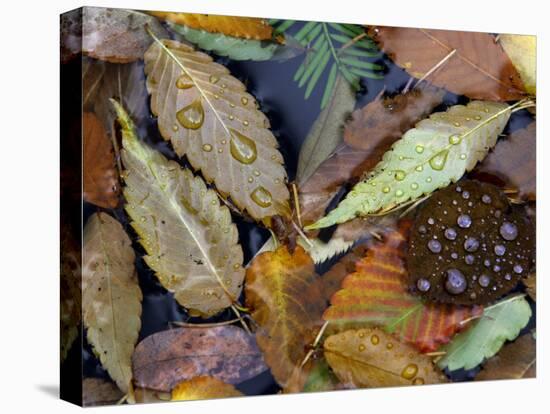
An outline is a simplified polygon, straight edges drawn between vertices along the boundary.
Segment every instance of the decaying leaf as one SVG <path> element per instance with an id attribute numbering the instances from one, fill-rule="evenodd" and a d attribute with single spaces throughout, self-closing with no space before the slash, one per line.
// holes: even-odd
<path id="1" fill-rule="evenodd" d="M 254 377 L 267 369 L 263 361 L 262 355 L 255 342 L 254 337 L 236 326 L 223 326 L 219 327 L 181 328 L 159 332 L 146 338 L 137 345 L 132 360 L 135 386 L 161 392 L 170 392 L 177 384 L 199 376 L 210 376 L 227 383 L 237 384 Z"/>
<path id="2" fill-rule="evenodd" d="M 166 31 L 156 18 L 134 10 L 93 7 L 84 7 L 82 15 L 82 52 L 91 57 L 115 63 L 127 63 L 142 59 L 145 51 L 153 40 L 145 30 L 145 26 L 159 37 L 167 37 L 168 35 Z"/>
<path id="3" fill-rule="evenodd" d="M 123 398 L 123 394 L 115 384 L 106 380 L 98 378 L 85 378 L 82 383 L 83 390 L 82 391 L 82 405 L 86 407 L 95 406 L 113 405 Z"/>
<path id="4" fill-rule="evenodd" d="M 342 382 L 359 388 L 430 384 L 445 382 L 444 377 L 436 368 L 429 357 L 418 353 L 414 348 L 396 341 L 393 337 L 378 329 L 370 329 L 350 330 L 328 337 L 324 343 L 325 356 L 330 366 Z"/>
<path id="5" fill-rule="evenodd" d="M 203 180 L 187 169 L 183 169 L 174 161 L 167 160 L 163 155 L 139 141 L 132 121 L 119 104 L 114 102 L 122 129 L 123 141 L 122 159 L 126 170 L 124 174 L 125 183 L 124 194 L 127 202 L 125 208 L 132 221 L 132 226 L 139 236 L 139 240 L 147 253 L 143 258 L 149 267 L 153 269 L 163 286 L 174 294 L 176 300 L 193 313 L 205 316 L 213 315 L 226 308 L 236 301 L 240 293 L 244 276 L 242 247 L 238 244 L 238 233 L 227 207 L 221 206 L 215 191 L 207 189 Z"/>
<path id="6" fill-rule="evenodd" d="M 95 114 L 87 112 L 85 112 L 82 119 L 83 131 L 83 196 L 86 201 L 105 208 L 116 208 L 119 202 L 119 198 L 120 188 L 118 180 L 118 174 L 115 164 L 115 158 L 111 141 L 108 137 L 103 126 Z"/>
<path id="7" fill-rule="evenodd" d="M 204 14 L 188 13 L 166 12 L 155 11 L 148 13 L 164 20 L 181 25 L 184 25 L 193 29 L 198 29 L 213 33 L 220 33 L 234 37 L 238 37 L 247 39 L 266 40 L 271 39 L 273 30 L 270 24 L 265 20 L 260 18 L 227 16 Z"/>
<path id="8" fill-rule="evenodd" d="M 530 273 L 526 278 L 522 279 L 522 282 L 525 287 L 528 294 L 535 302 L 536 300 L 536 273 Z"/>
<path id="9" fill-rule="evenodd" d="M 172 391 L 172 401 L 198 400 L 244 396 L 241 392 L 236 389 L 233 385 L 225 383 L 216 378 L 205 376 L 199 376 L 178 384 Z"/>
<path id="10" fill-rule="evenodd" d="M 427 78 L 429 82 L 459 95 L 465 95 L 472 99 L 499 101 L 518 100 L 525 96 L 523 82 L 509 58 L 492 35 L 486 33 L 424 29 L 387 27 L 374 27 L 369 30 L 369 34 L 390 57 L 398 65 L 406 70 L 412 77 L 421 78 L 436 68 Z"/>
<path id="11" fill-rule="evenodd" d="M 123 392 L 127 392 L 132 377 L 131 368 L 131 359 L 141 326 L 141 304 L 142 296 L 134 266 L 135 255 L 129 238 L 121 224 L 106 213 L 96 213 L 88 219 L 83 236 L 82 294 L 84 323 L 87 329 L 87 337 L 102 365 Z"/>
<path id="12" fill-rule="evenodd" d="M 264 354 L 265 360 L 277 382 L 284 388 L 291 382 L 291 377 L 299 372 L 301 363 L 307 351 L 307 346 L 312 342 L 321 323 L 320 318 L 325 302 L 312 259 L 299 245 L 291 255 L 286 246 L 281 246 L 273 252 L 266 252 L 256 256 L 246 272 L 245 294 L 247 307 L 251 310 L 251 316 L 257 323 L 259 328 L 256 334 L 258 345 Z"/>
<path id="13" fill-rule="evenodd" d="M 384 235 L 384 242 L 373 244 L 368 250 L 366 256 L 355 264 L 355 273 L 351 273 L 343 280 L 341 289 L 332 296 L 331 304 L 322 317 L 333 324 L 369 326 L 379 326 L 384 328 L 386 332 L 392 333 L 401 341 L 412 344 L 422 352 L 430 352 L 435 350 L 442 344 L 447 343 L 454 334 L 466 326 L 465 321 L 473 317 L 479 317 L 482 313 L 482 307 L 468 307 L 426 303 L 409 293 L 407 287 L 407 273 L 404 261 L 406 246 L 405 228 L 400 231 L 394 231 Z"/>
<path id="14" fill-rule="evenodd" d="M 507 137 L 500 140 L 498 144 L 479 165 L 473 172 L 478 176 L 482 176 L 486 174 L 493 176 L 502 181 L 507 188 L 518 190 L 518 196 L 524 199 L 533 200 L 536 198 L 536 122 L 532 121 L 526 128 L 516 130 Z"/>
<path id="15" fill-rule="evenodd" d="M 460 179 L 464 173 L 471 170 L 487 153 L 494 145 L 509 119 L 512 107 L 505 104 L 490 102 L 472 101 L 467 106 L 456 105 L 444 112 L 435 113 L 405 133 L 401 139 L 393 144 L 392 148 L 384 154 L 382 161 L 362 181 L 358 183 L 341 203 L 325 217 L 305 229 L 312 229 L 327 227 L 337 223 L 342 223 L 356 217 L 388 211 L 419 198 Z"/>
<path id="16" fill-rule="evenodd" d="M 499 37 L 499 42 L 510 58 L 519 73 L 524 84 L 527 92 L 532 95 L 536 95 L 536 36 L 526 35 L 521 35 L 501 34 Z"/>
<path id="17" fill-rule="evenodd" d="M 269 129 L 269 122 L 264 114 L 257 109 L 255 99 L 247 93 L 244 85 L 230 74 L 225 67 L 213 62 L 211 57 L 176 41 L 162 40 L 154 43 L 145 54 L 147 86 L 151 96 L 151 110 L 158 118 L 158 124 L 162 137 L 171 141 L 177 154 L 181 156 L 185 155 L 195 169 L 200 170 L 208 182 L 214 182 L 218 191 L 225 196 L 230 195 L 234 204 L 242 210 L 246 210 L 253 218 L 269 223 L 269 217 L 276 215 L 289 215 L 289 193 L 285 184 L 286 176 L 281 153 L 277 149 L 277 141 Z"/>
<path id="18" fill-rule="evenodd" d="M 490 359 L 484 364 L 482 369 L 475 379 L 480 380 L 514 379 L 527 378 L 536 378 L 536 341 L 532 334 L 528 333 L 515 340 L 514 342 L 506 344 L 499 353 Z"/>
<path id="19" fill-rule="evenodd" d="M 455 336 L 452 341 L 441 349 L 445 354 L 438 364 L 441 369 L 446 368 L 450 371 L 461 369 L 472 369 L 478 365 L 485 359 L 494 356 L 500 349 L 506 340 L 513 341 L 527 324 L 532 314 L 530 307 L 523 295 L 516 295 L 505 299 L 485 309 L 482 317 L 476 321 L 469 329 Z"/>

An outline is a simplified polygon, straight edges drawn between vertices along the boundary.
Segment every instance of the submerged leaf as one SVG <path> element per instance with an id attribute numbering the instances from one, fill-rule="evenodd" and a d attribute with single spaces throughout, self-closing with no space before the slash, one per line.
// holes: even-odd
<path id="1" fill-rule="evenodd" d="M 269 223 L 270 216 L 289 214 L 289 193 L 285 184 L 286 176 L 281 153 L 277 149 L 278 143 L 269 129 L 269 122 L 264 114 L 257 109 L 255 99 L 246 92 L 244 85 L 230 74 L 226 68 L 212 61 L 211 57 L 183 44 L 169 40 L 162 40 L 154 43 L 145 54 L 147 86 L 151 96 L 151 110 L 158 118 L 158 124 L 162 137 L 171 141 L 177 154 L 181 156 L 185 155 L 194 168 L 201 171 L 208 182 L 214 182 L 219 192 L 225 196 L 229 195 L 236 206 L 248 212 L 253 218 Z"/>
<path id="2" fill-rule="evenodd" d="M 203 376 L 199 376 L 178 384 L 172 391 L 172 401 L 200 400 L 207 399 L 224 398 L 242 396 L 244 395 L 233 386 L 213 377 Z"/>
<path id="3" fill-rule="evenodd" d="M 159 332 L 146 338 L 138 344 L 132 358 L 132 364 L 135 385 L 139 387 L 161 392 L 170 392 L 177 384 L 199 376 L 210 376 L 227 383 L 237 384 L 254 377 L 267 369 L 263 361 L 261 353 L 256 345 L 254 337 L 236 326 L 181 328 Z"/>
<path id="4" fill-rule="evenodd" d="M 100 378 L 85 378 L 82 383 L 82 405 L 86 407 L 94 406 L 115 405 L 124 395 L 117 387 L 114 383 Z"/>
<path id="5" fill-rule="evenodd" d="M 439 373 L 429 357 L 418 353 L 411 347 L 394 340 L 391 336 L 378 329 L 362 329 L 358 330 L 350 330 L 328 337 L 324 343 L 325 357 L 331 367 L 342 382 L 359 388 L 368 387 L 378 387 L 431 384 L 445 382 L 444 377 Z"/>
<path id="6" fill-rule="evenodd" d="M 358 216 L 389 211 L 409 201 L 413 201 L 436 190 L 459 180 L 465 172 L 472 170 L 476 163 L 485 157 L 489 149 L 493 147 L 510 117 L 511 109 L 508 105 L 490 102 L 472 101 L 467 106 L 457 105 L 444 112 L 435 113 L 404 134 L 383 157 L 382 161 L 362 181 L 358 183 L 341 203 L 325 217 L 305 229 L 313 229 L 327 227 L 337 223 L 342 223 Z"/>
<path id="7" fill-rule="evenodd" d="M 126 393 L 132 378 L 131 359 L 141 326 L 141 304 L 142 296 L 134 266 L 135 257 L 130 240 L 120 223 L 106 213 L 96 213 L 88 219 L 83 236 L 83 257 L 82 280 L 83 319 L 87 330 L 87 338 L 103 366 L 122 391 Z"/>
<path id="8" fill-rule="evenodd" d="M 412 76 L 420 79 L 439 65 L 427 78 L 429 82 L 459 95 L 465 95 L 472 99 L 503 101 L 518 100 L 525 96 L 523 82 L 509 58 L 492 35 L 487 33 L 425 29 L 386 27 L 373 27 L 368 32 L 396 64 L 403 68 Z"/>
<path id="9" fill-rule="evenodd" d="M 527 324 L 532 314 L 531 309 L 523 295 L 517 295 L 505 299 L 485 309 L 482 317 L 475 322 L 472 327 L 454 337 L 452 342 L 441 349 L 446 353 L 438 363 L 440 368 L 446 368 L 450 371 L 461 369 L 472 369 L 481 363 L 485 359 L 494 356 L 500 349 L 506 340 L 513 341 Z"/>
<path id="10" fill-rule="evenodd" d="M 532 95 L 536 95 L 536 36 L 528 35 L 523 35 L 501 34 L 499 37 L 499 42 L 510 58 L 519 73 L 524 84 L 527 92 Z"/>
<path id="11" fill-rule="evenodd" d="M 182 169 L 176 162 L 167 160 L 163 155 L 139 141 L 132 121 L 119 104 L 113 101 L 118 114 L 123 136 L 122 158 L 126 169 L 124 176 L 125 182 L 124 195 L 127 201 L 125 208 L 132 220 L 131 224 L 139 236 L 139 240 L 147 253 L 143 258 L 150 268 L 154 270 L 162 285 L 174 294 L 175 299 L 193 313 L 208 316 L 216 314 L 236 301 L 241 291 L 244 276 L 242 247 L 238 244 L 238 233 L 227 207 L 221 205 L 215 192 L 207 188 L 203 180 L 187 169 Z"/>
<path id="12" fill-rule="evenodd" d="M 341 289 L 332 296 L 331 304 L 322 317 L 333 324 L 369 326 L 382 326 L 387 333 L 392 333 L 401 341 L 408 342 L 423 352 L 435 351 L 441 344 L 447 343 L 454 334 L 464 328 L 468 319 L 482 315 L 482 307 L 467 308 L 469 307 L 425 303 L 409 293 L 407 287 L 407 275 L 404 260 L 406 246 L 405 229 L 385 234 L 383 243 L 375 243 L 369 249 L 366 256 L 355 264 L 356 273 L 351 273 L 343 280 Z"/>
<path id="13" fill-rule="evenodd" d="M 251 316 L 259 326 L 256 336 L 259 348 L 263 351 L 265 360 L 277 382 L 284 388 L 292 382 L 291 377 L 299 372 L 301 363 L 307 351 L 306 346 L 312 342 L 321 321 L 320 317 L 325 303 L 317 274 L 315 273 L 313 261 L 301 247 L 297 246 L 292 255 L 284 245 L 272 252 L 266 252 L 256 256 L 247 270 L 245 292 L 247 306 L 251 311 Z"/>

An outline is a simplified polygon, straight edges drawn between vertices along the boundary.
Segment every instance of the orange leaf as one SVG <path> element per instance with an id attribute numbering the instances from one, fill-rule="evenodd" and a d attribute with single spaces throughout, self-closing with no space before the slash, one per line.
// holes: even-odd
<path id="1" fill-rule="evenodd" d="M 466 325 L 465 321 L 482 313 L 482 307 L 470 307 L 429 303 L 424 303 L 418 298 L 408 293 L 406 286 L 406 271 L 403 259 L 406 241 L 403 229 L 386 234 L 384 243 L 375 243 L 367 253 L 366 257 L 356 264 L 356 272 L 348 275 L 342 283 L 342 289 L 332 296 L 330 307 L 323 314 L 324 320 L 339 323 L 357 323 L 375 326 L 381 326 L 401 340 L 412 344 L 424 353 L 436 350 L 440 345 L 448 342 L 452 336 Z"/>
<path id="2" fill-rule="evenodd" d="M 233 385 L 225 383 L 216 378 L 205 376 L 196 377 L 188 381 L 183 382 L 177 385 L 172 391 L 172 401 L 196 400 L 244 396 Z"/>
<path id="3" fill-rule="evenodd" d="M 403 68 L 412 76 L 420 78 L 427 74 L 439 64 L 442 64 L 426 78 L 433 85 L 445 88 L 458 95 L 465 95 L 473 99 L 500 101 L 518 100 L 526 96 L 523 83 L 517 71 L 506 53 L 492 35 L 486 33 L 387 27 L 377 27 L 369 29 L 369 35 L 375 39 L 381 48 L 395 63 Z M 454 54 L 450 55 L 455 50 Z"/>

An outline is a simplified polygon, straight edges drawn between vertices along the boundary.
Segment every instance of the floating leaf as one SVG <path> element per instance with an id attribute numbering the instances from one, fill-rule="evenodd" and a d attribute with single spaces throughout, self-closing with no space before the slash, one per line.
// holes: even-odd
<path id="1" fill-rule="evenodd" d="M 98 118 L 92 113 L 85 112 L 82 119 L 83 131 L 83 196 L 86 201 L 105 208 L 116 208 L 119 202 L 120 187 L 118 181 L 118 173 L 116 169 L 112 144 Z"/>
<path id="2" fill-rule="evenodd" d="M 526 326 L 532 314 L 531 309 L 523 295 L 517 295 L 505 299 L 485 309 L 482 317 L 475 322 L 468 330 L 455 336 L 452 341 L 440 350 L 447 352 L 438 363 L 440 368 L 446 368 L 450 371 L 461 369 L 471 369 L 477 366 L 485 359 L 494 356 L 500 349 L 506 340 L 514 340 L 522 329 Z"/>
<path id="3" fill-rule="evenodd" d="M 244 395 L 232 385 L 223 382 L 216 378 L 205 376 L 196 377 L 177 385 L 172 391 L 172 401 L 199 400 L 242 396 Z"/>
<path id="4" fill-rule="evenodd" d="M 430 384 L 445 382 L 443 376 L 436 370 L 430 358 L 418 353 L 411 347 L 394 340 L 391 336 L 378 329 L 362 329 L 358 330 L 350 330 L 328 337 L 324 343 L 325 356 L 330 366 L 342 382 L 359 388 L 366 387 L 377 387 Z"/>
<path id="5" fill-rule="evenodd" d="M 510 58 L 519 73 L 524 84 L 527 92 L 532 95 L 536 95 L 536 36 L 522 35 L 501 34 L 499 37 L 499 42 Z"/>
<path id="6" fill-rule="evenodd" d="M 132 377 L 131 368 L 131 359 L 141 326 L 141 304 L 142 296 L 134 266 L 135 257 L 130 241 L 121 224 L 106 213 L 96 213 L 88 219 L 83 236 L 82 294 L 84 323 L 87 329 L 87 337 L 102 365 L 123 392 L 127 392 Z"/>
<path id="7" fill-rule="evenodd" d="M 177 154 L 181 156 L 185 154 L 193 167 L 201 171 L 208 182 L 214 181 L 218 191 L 225 195 L 230 195 L 233 202 L 242 210 L 246 210 L 253 218 L 267 222 L 272 215 L 289 215 L 289 193 L 285 183 L 286 177 L 282 156 L 277 149 L 277 141 L 268 128 L 269 122 L 263 113 L 258 110 L 254 98 L 245 92 L 245 86 L 230 74 L 226 68 L 212 61 L 211 57 L 176 41 L 165 40 L 155 42 L 145 54 L 147 86 L 151 96 L 151 111 L 159 117 L 158 122 L 159 129 L 164 139 L 171 140 Z"/>
<path id="8" fill-rule="evenodd" d="M 307 351 L 306 346 L 312 342 L 320 325 L 320 317 L 325 303 L 312 260 L 301 247 L 297 246 L 292 255 L 285 246 L 280 246 L 276 251 L 263 253 L 255 257 L 246 272 L 245 294 L 247 307 L 251 309 L 251 315 L 259 327 L 256 336 L 259 347 L 264 354 L 265 360 L 277 382 L 284 388 L 292 382 L 291 377 L 299 373 L 301 363 Z"/>
<path id="9" fill-rule="evenodd" d="M 116 404 L 124 396 L 123 394 L 114 383 L 100 378 L 84 378 L 82 384 L 82 405 L 86 407 L 112 405 Z"/>
<path id="10" fill-rule="evenodd" d="M 333 324 L 348 324 L 366 326 L 382 326 L 387 333 L 392 333 L 401 341 L 408 342 L 423 352 L 435 351 L 441 344 L 447 343 L 456 332 L 464 328 L 468 319 L 478 316 L 483 312 L 481 307 L 470 308 L 466 307 L 425 303 L 408 292 L 406 281 L 407 273 L 403 259 L 406 246 L 405 229 L 385 234 L 383 243 L 374 243 L 369 249 L 366 256 L 355 264 L 356 273 L 351 273 L 343 280 L 341 289 L 332 296 L 331 304 L 322 317 Z"/>
<path id="11" fill-rule="evenodd" d="M 536 378 L 536 341 L 531 333 L 522 336 L 514 341 L 503 346 L 499 353 L 490 359 L 484 364 L 482 369 L 475 379 L 480 380 L 514 379 L 527 378 Z"/>
<path id="12" fill-rule="evenodd" d="M 93 7 L 86 7 L 82 13 L 82 40 L 81 47 L 83 53 L 91 57 L 115 63 L 127 63 L 142 59 L 145 51 L 152 41 L 145 29 L 146 26 L 159 37 L 167 37 L 168 35 L 166 31 L 156 18 L 134 10 Z"/>
<path id="13" fill-rule="evenodd" d="M 207 189 L 203 179 L 194 176 L 190 170 L 181 168 L 176 162 L 167 160 L 163 155 L 147 146 L 138 140 L 133 123 L 120 105 L 114 101 L 123 133 L 122 159 L 126 168 L 124 195 L 127 201 L 125 208 L 132 221 L 132 226 L 139 236 L 139 240 L 147 253 L 143 258 L 150 268 L 154 270 L 162 285 L 174 294 L 175 299 L 193 313 L 205 316 L 214 315 L 236 301 L 241 291 L 244 276 L 242 247 L 238 244 L 238 233 L 227 207 L 221 206 L 215 191 Z"/>
<path id="14" fill-rule="evenodd" d="M 325 107 L 321 112 L 313 124 L 300 150 L 296 178 L 297 185 L 302 186 L 321 164 L 333 151 L 342 141 L 343 126 L 350 113 L 354 108 L 356 99 L 354 91 L 342 76 L 338 75 L 336 80 L 334 89 Z"/>
<path id="15" fill-rule="evenodd" d="M 419 198 L 460 179 L 465 172 L 471 170 L 487 153 L 496 143 L 497 138 L 504 128 L 511 114 L 511 109 L 508 105 L 490 102 L 472 101 L 467 106 L 457 105 L 444 112 L 439 112 L 420 122 L 410 130 L 385 153 L 382 160 L 369 175 L 359 182 L 339 205 L 326 216 L 305 229 L 316 229 L 347 221 L 357 216 L 389 211 L 409 201 L 413 201 Z"/>
<path id="16" fill-rule="evenodd" d="M 421 78 L 428 74 L 428 82 L 459 95 L 465 95 L 472 99 L 503 101 L 518 100 L 525 96 L 523 82 L 509 58 L 492 35 L 486 33 L 408 28 L 382 27 L 373 27 L 368 31 L 371 36 L 396 64 L 405 69 L 412 77 Z"/>
<path id="17" fill-rule="evenodd" d="M 265 40 L 271 39 L 273 30 L 271 25 L 265 19 L 248 17 L 240 17 L 204 14 L 166 12 L 155 11 L 148 13 L 164 20 L 181 25 L 184 25 L 193 29 L 203 30 L 212 33 L 221 33 L 230 36 L 248 39 Z"/>
<path id="18" fill-rule="evenodd" d="M 196 377 L 206 375 L 231 384 L 237 384 L 254 377 L 267 369 L 263 361 L 261 353 L 256 345 L 254 337 L 236 326 L 181 328 L 159 332 L 148 337 L 138 344 L 132 359 L 135 386 L 162 392 L 169 392 L 178 384 Z"/>
<path id="19" fill-rule="evenodd" d="M 474 171 L 477 176 L 481 177 L 486 174 L 496 177 L 503 182 L 506 187 L 510 187 L 518 190 L 518 196 L 525 199 L 532 200 L 536 199 L 536 122 L 532 121 L 526 128 L 516 130 L 507 137 L 500 140 L 497 146 L 493 150 Z"/>

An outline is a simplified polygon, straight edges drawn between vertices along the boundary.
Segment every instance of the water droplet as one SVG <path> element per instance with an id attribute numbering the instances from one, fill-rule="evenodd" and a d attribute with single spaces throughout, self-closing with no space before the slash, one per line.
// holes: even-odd
<path id="1" fill-rule="evenodd" d="M 494 265 L 493 267 L 493 271 L 497 273 L 500 272 L 501 268 L 499 265 Z"/>
<path id="2" fill-rule="evenodd" d="M 194 86 L 194 84 L 190 77 L 186 74 L 182 74 L 176 81 L 176 87 L 179 89 L 188 89 Z"/>
<path id="3" fill-rule="evenodd" d="M 462 188 L 460 186 L 456 186 L 455 191 L 459 193 L 463 192 L 462 191 Z"/>
<path id="4" fill-rule="evenodd" d="M 510 281 L 512 278 L 511 274 L 508 273 L 504 276 L 505 280 Z"/>
<path id="5" fill-rule="evenodd" d="M 399 189 L 395 192 L 396 197 L 402 197 L 404 194 L 403 190 Z"/>
<path id="6" fill-rule="evenodd" d="M 442 246 L 440 242 L 436 240 L 432 239 L 427 244 L 429 250 L 433 253 L 440 253 L 442 249 Z"/>
<path id="7" fill-rule="evenodd" d="M 490 267 L 491 265 L 491 263 L 489 259 L 485 259 L 484 261 L 484 265 L 487 267 Z"/>
<path id="8" fill-rule="evenodd" d="M 258 177 L 259 175 L 260 177 L 260 172 L 258 170 L 254 170 L 253 172 L 254 176 Z"/>
<path id="9" fill-rule="evenodd" d="M 452 252 L 454 253 L 451 253 L 451 258 L 456 260 L 457 258 L 458 260 L 458 254 L 456 252 Z"/>
<path id="10" fill-rule="evenodd" d="M 456 295 L 463 293 L 467 287 L 467 283 L 466 279 L 462 273 L 457 269 L 452 268 L 447 270 L 447 277 L 445 285 L 445 289 L 451 294 Z"/>
<path id="11" fill-rule="evenodd" d="M 140 219 L 140 220 L 142 223 L 146 222 L 146 217 L 144 216 L 143 215 Z"/>
<path id="12" fill-rule="evenodd" d="M 252 192 L 251 197 L 254 202 L 261 207 L 265 208 L 269 207 L 272 203 L 272 196 L 270 192 L 268 190 L 261 186 L 259 186 Z"/>
<path id="13" fill-rule="evenodd" d="M 427 177 L 425 181 L 428 183 L 432 182 L 432 177 Z"/>
<path id="14" fill-rule="evenodd" d="M 476 238 L 472 237 L 468 237 L 465 241 L 463 247 L 464 245 L 464 249 L 469 252 L 474 252 L 478 250 L 480 244 L 478 240 Z"/>
<path id="15" fill-rule="evenodd" d="M 503 256 L 506 252 L 506 247 L 503 245 L 496 245 L 494 248 L 494 250 L 495 254 L 499 256 Z"/>
<path id="16" fill-rule="evenodd" d="M 492 200 L 490 196 L 488 194 L 484 194 L 481 198 L 482 202 L 485 204 L 491 204 Z"/>
<path id="17" fill-rule="evenodd" d="M 389 342 L 388 342 L 386 346 L 387 349 L 390 350 L 393 348 L 393 343 Z"/>
<path id="18" fill-rule="evenodd" d="M 427 221 L 428 223 L 428 224 L 432 225 L 436 222 L 435 221 L 434 219 L 430 217 L 430 219 L 429 217 Z"/>
<path id="19" fill-rule="evenodd" d="M 468 228 L 471 226 L 472 222 L 472 220 L 470 216 L 466 214 L 460 214 L 462 215 L 458 216 L 457 221 L 458 226 L 462 228 Z"/>
<path id="20" fill-rule="evenodd" d="M 210 75 L 209 79 L 210 83 L 215 84 L 219 81 L 219 77 L 213 74 L 211 75 Z"/>
<path id="21" fill-rule="evenodd" d="M 177 132 L 179 129 L 178 125 L 176 124 L 174 124 L 172 128 L 174 132 Z"/>
<path id="22" fill-rule="evenodd" d="M 490 276 L 484 274 L 479 277 L 478 282 L 481 287 L 485 287 L 484 288 L 489 286 L 491 280 Z"/>
<path id="23" fill-rule="evenodd" d="M 394 176 L 397 181 L 403 181 L 405 179 L 406 175 L 406 173 L 402 170 L 396 170 Z"/>
<path id="24" fill-rule="evenodd" d="M 523 272 L 523 267 L 521 265 L 517 264 L 513 267 L 513 269 L 515 273 L 520 274 Z"/>
<path id="25" fill-rule="evenodd" d="M 212 145 L 208 144 L 204 144 L 202 147 L 203 151 L 207 152 L 211 152 L 213 148 Z"/>
<path id="26" fill-rule="evenodd" d="M 415 167 L 415 170 L 418 172 L 422 172 L 423 170 L 423 166 L 421 165 L 417 165 L 419 166 Z"/>
<path id="27" fill-rule="evenodd" d="M 358 348 L 359 352 L 363 352 L 366 348 L 364 344 L 360 344 Z"/>
<path id="28" fill-rule="evenodd" d="M 462 160 L 465 160 L 467 157 L 468 156 L 464 153 L 462 153 L 459 158 Z"/>
<path id="29" fill-rule="evenodd" d="M 176 113 L 176 117 L 179 123 L 186 128 L 189 129 L 195 130 L 201 127 L 204 121 L 204 110 L 200 101 L 201 100 L 196 100 Z"/>
<path id="30" fill-rule="evenodd" d="M 248 120 L 244 120 L 243 123 L 244 126 L 248 126 L 249 125 L 249 121 Z"/>
<path id="31" fill-rule="evenodd" d="M 412 183 L 411 184 L 411 189 L 415 190 L 418 189 L 419 186 L 418 183 L 414 182 Z"/>
<path id="32" fill-rule="evenodd" d="M 467 191 L 463 191 L 462 196 L 463 199 L 469 199 L 470 195 L 471 194 Z"/>
<path id="33" fill-rule="evenodd" d="M 387 186 L 382 189 L 383 193 L 389 193 L 390 191 L 390 187 Z"/>
<path id="34" fill-rule="evenodd" d="M 453 228 L 447 228 L 444 233 L 445 238 L 446 238 L 451 241 L 456 239 L 457 235 L 457 233 L 455 229 Z"/>
<path id="35" fill-rule="evenodd" d="M 234 116 L 233 115 L 229 115 L 229 120 L 234 120 Z"/>
<path id="36" fill-rule="evenodd" d="M 380 341 L 378 336 L 376 335 L 372 335 L 370 339 L 372 344 L 375 345 L 377 345 L 379 342 Z"/>
<path id="37" fill-rule="evenodd" d="M 234 271 L 235 270 L 238 270 L 240 268 L 240 264 L 239 263 L 235 263 L 233 266 Z"/>
<path id="38" fill-rule="evenodd" d="M 516 225 L 512 223 L 508 222 L 504 222 L 501 226 L 499 231 L 502 238 L 508 241 L 512 241 L 516 239 L 518 235 L 518 230 Z"/>
<path id="39" fill-rule="evenodd" d="M 424 278 L 420 278 L 419 280 L 418 278 L 416 285 L 419 291 L 423 292 L 427 292 L 431 287 L 430 281 Z"/>
<path id="40" fill-rule="evenodd" d="M 247 105 L 248 103 L 248 98 L 243 96 L 242 98 L 241 96 L 241 102 L 243 105 Z"/>
<path id="41" fill-rule="evenodd" d="M 414 384 L 412 385 L 423 385 L 425 382 L 423 378 L 415 378 L 412 383 Z"/>
<path id="42" fill-rule="evenodd" d="M 474 256 L 469 254 L 465 256 L 465 260 L 466 264 L 471 265 L 474 263 L 475 259 L 475 257 Z"/>
<path id="43" fill-rule="evenodd" d="M 426 226 L 422 225 L 421 224 L 418 228 L 418 232 L 422 234 L 424 234 L 428 231 L 427 230 Z"/>
<path id="44" fill-rule="evenodd" d="M 473 117 L 475 118 L 473 119 L 477 120 L 481 120 L 481 116 L 477 115 Z"/>
<path id="45" fill-rule="evenodd" d="M 456 127 L 460 127 L 460 123 L 459 122 L 455 122 L 452 124 Z"/>
<path id="46" fill-rule="evenodd" d="M 223 153 L 223 149 L 222 148 L 218 148 L 217 152 L 218 150 L 218 153 Z"/>
<path id="47" fill-rule="evenodd" d="M 415 364 L 408 364 L 403 370 L 401 374 L 402 377 L 408 380 L 412 380 L 416 375 L 418 372 L 418 366 Z"/>
<path id="48" fill-rule="evenodd" d="M 365 336 L 365 335 L 364 331 L 360 331 L 358 334 L 359 339 L 360 338 L 364 338 Z"/>
<path id="49" fill-rule="evenodd" d="M 462 139 L 460 135 L 456 134 L 449 136 L 449 143 L 452 145 L 456 145 L 460 144 L 460 143 Z"/>
<path id="50" fill-rule="evenodd" d="M 244 164 L 251 164 L 257 157 L 257 153 L 256 146 L 255 142 L 251 139 L 242 134 L 236 130 L 229 128 L 232 136 L 230 143 L 230 150 L 231 154 L 235 159 Z"/>
<path id="51" fill-rule="evenodd" d="M 429 166 L 430 164 L 431 168 L 437 171 L 441 171 L 444 167 L 446 163 L 447 158 L 449 151 L 447 150 L 443 150 L 437 154 L 432 157 L 429 161 Z"/>

